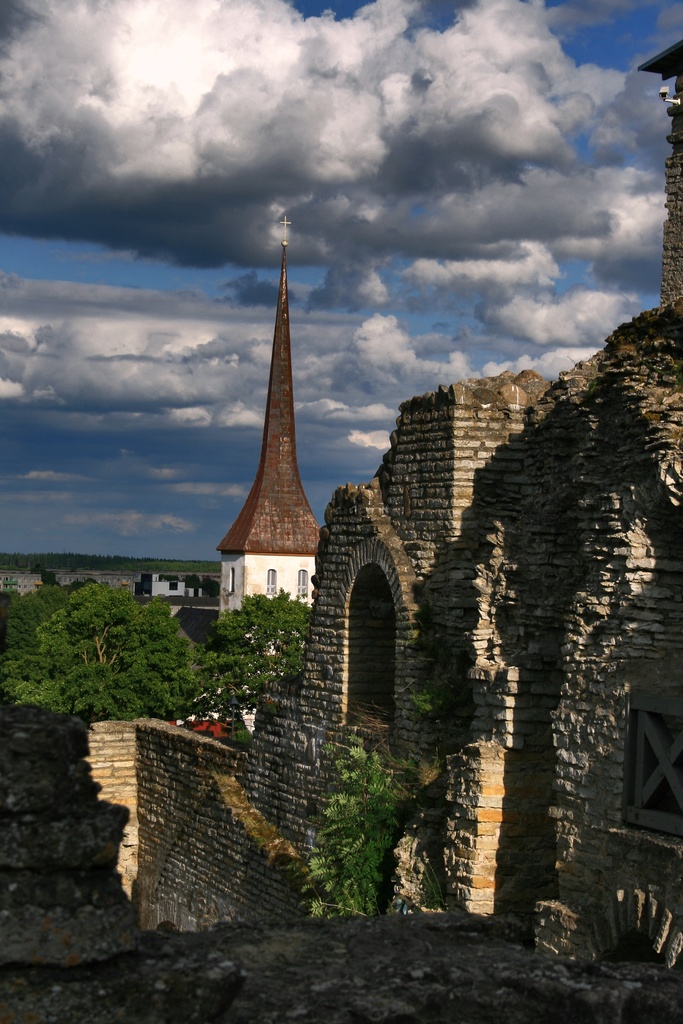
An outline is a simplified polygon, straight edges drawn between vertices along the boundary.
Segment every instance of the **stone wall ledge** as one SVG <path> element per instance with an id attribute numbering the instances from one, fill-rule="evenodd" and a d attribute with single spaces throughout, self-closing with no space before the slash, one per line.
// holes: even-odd
<path id="1" fill-rule="evenodd" d="M 110 1024 L 123 1019 L 140 1024 L 234 1024 L 294 1020 L 301 1024 L 354 1024 L 358 1021 L 487 1024 L 528 1024 L 530 1020 L 558 1024 L 580 1019 L 583 1024 L 622 1024 L 626 1021 L 659 1020 L 672 1024 L 683 1021 L 683 979 L 677 973 L 650 966 L 584 963 L 541 957 L 516 942 L 515 922 L 492 921 L 463 913 L 425 914 L 344 921 L 299 921 L 276 926 L 258 925 L 219 926 L 210 932 L 195 935 L 143 934 L 138 953 L 120 957 L 111 963 L 67 970 L 34 968 L 0 970 L 0 1019 L 31 1020 L 36 1024 L 57 1020 L 78 1024 Z"/>

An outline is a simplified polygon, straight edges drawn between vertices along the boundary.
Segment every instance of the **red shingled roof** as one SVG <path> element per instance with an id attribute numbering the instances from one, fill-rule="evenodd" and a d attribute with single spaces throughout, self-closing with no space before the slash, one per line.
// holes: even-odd
<path id="1" fill-rule="evenodd" d="M 223 553 L 251 552 L 314 555 L 317 551 L 319 528 L 305 494 L 299 475 L 296 450 L 286 266 L 286 251 L 283 244 L 281 273 L 261 455 L 256 477 L 242 510 L 217 549 Z"/>

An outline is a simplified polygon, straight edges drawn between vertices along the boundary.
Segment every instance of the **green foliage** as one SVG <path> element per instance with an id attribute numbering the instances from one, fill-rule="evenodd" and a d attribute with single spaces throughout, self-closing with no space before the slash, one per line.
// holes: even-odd
<path id="1" fill-rule="evenodd" d="M 442 887 L 432 866 L 426 861 L 422 877 L 423 903 L 425 908 L 435 911 L 445 910 L 446 904 Z"/>
<path id="2" fill-rule="evenodd" d="M 203 575 L 201 582 L 201 586 L 204 596 L 209 597 L 218 597 L 220 593 L 220 583 L 216 580 Z"/>
<path id="3" fill-rule="evenodd" d="M 427 682 L 420 690 L 411 692 L 410 697 L 419 715 L 425 717 L 442 718 L 457 710 L 462 702 L 462 692 L 459 692 L 451 678 L 440 676 Z M 469 695 L 466 696 L 469 704 Z"/>
<path id="4" fill-rule="evenodd" d="M 241 744 L 246 747 L 250 746 L 252 742 L 252 735 L 243 723 L 236 721 L 235 726 L 234 741 L 239 744 Z"/>
<path id="5" fill-rule="evenodd" d="M 303 649 L 310 611 L 304 602 L 290 598 L 283 590 L 274 598 L 258 595 L 245 597 L 240 609 L 224 612 L 219 616 L 203 649 L 196 650 L 200 678 L 203 692 L 194 709 L 195 714 L 202 717 L 216 715 L 223 721 L 229 721 L 231 697 L 236 695 L 242 711 L 254 709 L 265 687 L 271 680 L 297 674 L 302 667 Z"/>
<path id="6" fill-rule="evenodd" d="M 80 715 L 87 722 L 103 720 L 124 720 L 145 716 L 170 718 L 186 714 L 196 693 L 196 681 L 190 665 L 190 645 L 179 633 L 168 607 L 159 601 L 139 606 L 127 591 L 91 584 L 71 594 L 66 604 L 37 626 L 32 643 L 26 634 L 7 651 L 0 664 L 5 695 L 11 702 L 35 704 L 56 711 Z"/>
<path id="7" fill-rule="evenodd" d="M 67 604 L 70 592 L 60 587 L 44 586 L 34 592 L 22 595 L 12 594 L 10 600 L 7 621 L 6 649 L 8 653 L 35 650 L 37 646 L 36 633 L 38 626 Z"/>
<path id="8" fill-rule="evenodd" d="M 596 396 L 604 383 L 603 379 L 597 376 L 588 383 L 585 394 L 587 398 L 590 398 Z"/>
<path id="9" fill-rule="evenodd" d="M 390 871 L 391 852 L 395 843 L 403 792 L 394 766 L 376 750 L 369 753 L 365 751 L 360 740 L 354 737 L 349 747 L 338 752 L 334 761 L 339 778 L 339 789 L 330 798 L 323 815 L 323 821 L 317 833 L 317 844 L 311 855 L 309 867 L 313 883 L 324 893 L 310 900 L 311 915 L 323 917 L 378 914 L 384 909 L 389 897 L 385 884 Z"/>
<path id="10" fill-rule="evenodd" d="M 454 715 L 462 716 L 470 713 L 472 706 L 471 688 L 467 675 L 471 663 L 465 651 L 454 651 L 444 641 L 443 632 L 438 630 L 433 620 L 431 605 L 427 602 L 420 607 L 415 615 L 415 629 L 414 644 L 428 656 L 432 663 L 431 675 L 410 696 L 418 714 L 423 717 L 440 719 Z"/>

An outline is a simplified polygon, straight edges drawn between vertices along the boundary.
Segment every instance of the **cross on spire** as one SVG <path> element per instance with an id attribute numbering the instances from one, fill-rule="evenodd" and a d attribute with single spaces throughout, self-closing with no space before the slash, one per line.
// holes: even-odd
<path id="1" fill-rule="evenodd" d="M 283 221 L 278 222 L 283 225 L 283 234 L 284 236 L 281 244 L 284 248 L 288 245 L 287 236 L 287 227 L 291 225 L 291 222 L 287 220 L 286 213 L 283 220 Z"/>

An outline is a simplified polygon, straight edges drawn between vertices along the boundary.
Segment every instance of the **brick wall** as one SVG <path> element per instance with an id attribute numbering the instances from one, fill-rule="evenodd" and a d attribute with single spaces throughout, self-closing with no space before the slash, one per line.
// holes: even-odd
<path id="1" fill-rule="evenodd" d="M 114 803 L 125 803 L 137 819 L 137 850 L 132 830 L 119 868 L 137 903 L 141 927 L 152 930 L 161 924 L 182 931 L 202 930 L 224 920 L 276 920 L 302 914 L 299 892 L 304 878 L 303 865 L 290 844 L 250 806 L 238 777 L 244 766 L 244 754 L 211 739 L 162 722 L 149 720 L 130 723 L 104 723 L 94 726 L 90 736 L 90 761 L 95 779 L 103 786 L 103 796 Z"/>

